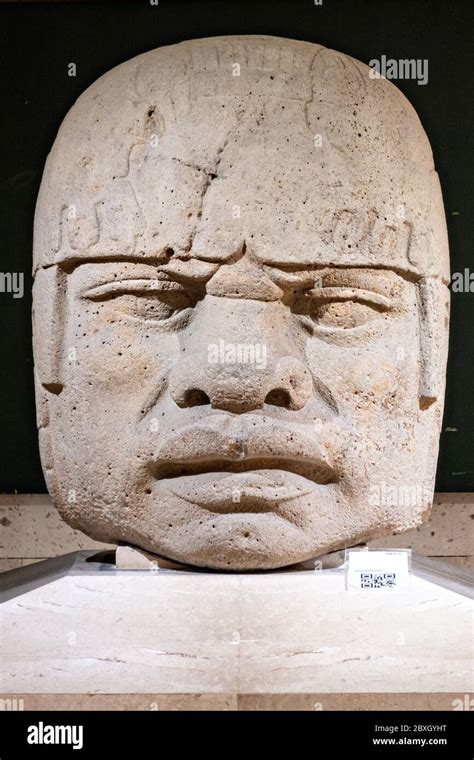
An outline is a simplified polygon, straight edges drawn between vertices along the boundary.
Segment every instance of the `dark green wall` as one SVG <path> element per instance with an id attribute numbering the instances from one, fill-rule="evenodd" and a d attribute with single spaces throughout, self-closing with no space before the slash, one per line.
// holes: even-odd
<path id="1" fill-rule="evenodd" d="M 0 132 L 2 159 L 0 166 L 0 272 L 25 272 L 25 296 L 21 300 L 0 292 L 0 492 L 40 492 L 45 490 L 38 453 L 33 394 L 30 309 L 32 226 L 34 207 L 44 162 L 63 117 L 82 91 L 101 74 L 123 61 L 152 48 L 186 39 L 223 34 L 265 33 L 317 42 L 345 52 L 365 62 L 378 57 L 429 59 L 429 83 L 422 86 L 413 81 L 395 82 L 414 105 L 430 138 L 444 194 L 451 249 L 452 271 L 474 270 L 472 195 L 473 155 L 473 52 L 471 39 L 474 20 L 472 0 L 432 0 L 323 0 L 323 6 L 314 6 L 314 0 L 260 1 L 198 1 L 160 0 L 157 7 L 144 0 L 138 3 L 0 4 L 0 81 L 2 110 Z M 474 484 L 474 293 L 452 294 L 452 323 L 445 417 L 436 488 L 442 491 L 472 491 Z M 67 76 L 67 63 L 77 63 L 77 77 Z"/>

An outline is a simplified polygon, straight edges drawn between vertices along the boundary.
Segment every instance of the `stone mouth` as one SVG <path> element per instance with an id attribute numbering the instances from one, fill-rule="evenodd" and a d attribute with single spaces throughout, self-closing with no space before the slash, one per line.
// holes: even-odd
<path id="1" fill-rule="evenodd" d="M 210 458 L 159 463 L 154 468 L 154 476 L 159 480 L 182 478 L 189 478 L 195 476 L 214 473 L 218 476 L 227 473 L 235 474 L 256 472 L 264 470 L 267 474 L 271 471 L 286 472 L 300 477 L 319 485 L 325 485 L 336 482 L 336 473 L 328 463 L 320 459 L 308 458 L 302 456 L 297 458 L 275 457 L 265 457 L 261 458 L 251 457 L 234 460 L 223 458 Z"/>

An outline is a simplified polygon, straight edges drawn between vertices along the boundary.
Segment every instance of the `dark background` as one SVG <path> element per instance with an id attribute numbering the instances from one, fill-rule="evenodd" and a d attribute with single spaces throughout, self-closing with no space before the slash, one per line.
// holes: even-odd
<path id="1" fill-rule="evenodd" d="M 45 492 L 39 457 L 35 419 L 31 333 L 31 270 L 33 214 L 44 163 L 62 119 L 82 91 L 108 69 L 148 49 L 192 38 L 229 34 L 267 34 L 313 41 L 344 52 L 366 63 L 374 57 L 429 59 L 429 82 L 424 86 L 408 80 L 394 81 L 416 108 L 430 139 L 443 190 L 450 241 L 452 271 L 474 270 L 472 198 L 473 152 L 473 90 L 472 86 L 474 7 L 472 0 L 323 0 L 323 6 L 314 6 L 314 0 L 253 0 L 160 0 L 157 7 L 144 0 L 134 3 L 0 3 L 0 150 L 0 272 L 25 272 L 25 298 L 14 300 L 11 294 L 0 293 L 0 492 Z M 436 487 L 438 491 L 473 491 L 474 483 L 474 292 L 453 295 L 446 406 Z M 77 77 L 68 77 L 67 65 L 76 62 Z"/>

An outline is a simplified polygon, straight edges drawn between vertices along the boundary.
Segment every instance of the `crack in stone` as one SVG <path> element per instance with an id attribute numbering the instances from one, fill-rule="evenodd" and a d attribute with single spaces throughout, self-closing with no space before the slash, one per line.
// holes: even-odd
<path id="1" fill-rule="evenodd" d="M 317 57 L 327 48 L 320 47 L 313 55 L 308 68 L 310 77 L 311 85 L 311 96 L 304 101 L 304 114 L 306 125 L 309 131 L 313 132 L 310 122 L 308 114 L 308 109 L 314 102 L 315 88 L 315 84 L 313 76 L 313 68 L 315 64 Z"/>
<path id="2" fill-rule="evenodd" d="M 174 157 L 169 157 L 171 161 L 175 161 L 187 167 L 197 171 L 206 175 L 208 178 L 215 179 L 217 175 L 211 171 L 204 167 L 184 160 L 173 156 Z M 163 158 L 168 158 L 167 156 L 163 156 L 159 156 Z"/>
<path id="3" fill-rule="evenodd" d="M 207 179 L 201 195 L 200 203 L 200 207 L 197 213 L 199 219 L 200 217 L 201 219 L 204 208 L 205 201 L 213 181 L 219 178 L 218 171 L 223 152 L 229 141 L 229 138 L 227 137 L 217 152 L 217 157 L 212 172 L 205 172 Z M 191 251 L 195 238 L 199 230 L 199 224 L 197 224 L 190 236 L 184 252 L 188 252 Z"/>

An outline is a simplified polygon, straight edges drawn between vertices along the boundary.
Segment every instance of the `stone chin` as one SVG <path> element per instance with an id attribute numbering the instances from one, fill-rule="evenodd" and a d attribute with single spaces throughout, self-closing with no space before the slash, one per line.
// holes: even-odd
<path id="1" fill-rule="evenodd" d="M 204 567 L 243 570 L 262 568 L 268 569 L 291 564 L 321 553 L 321 549 L 334 541 L 327 538 L 331 530 L 329 517 L 335 514 L 336 503 L 335 484 L 323 485 L 286 471 L 265 469 L 248 471 L 244 474 L 210 473 L 203 476 L 177 478 L 171 485 L 160 483 L 150 496 L 149 524 L 154 526 L 156 539 L 153 550 L 168 557 Z"/>
<path id="2" fill-rule="evenodd" d="M 303 494 L 279 501 L 272 492 L 267 500 L 264 494 L 254 499 L 247 493 L 240 503 L 211 501 L 200 505 L 179 497 L 160 485 L 144 496 L 131 493 L 127 501 L 116 500 L 114 504 L 77 504 L 73 510 L 70 504 L 60 508 L 62 515 L 74 528 L 82 530 L 96 540 L 130 544 L 171 560 L 204 568 L 243 571 L 284 567 L 374 538 L 414 528 L 426 519 L 431 503 L 429 495 L 425 495 L 426 502 L 419 501 L 421 494 L 413 494 L 418 503 L 390 504 L 390 490 L 382 498 L 382 503 L 371 505 L 371 491 L 359 484 L 358 494 L 345 495 L 340 483 L 315 486 L 311 482 Z M 182 483 L 183 490 L 189 490 L 189 484 Z M 258 480 L 261 473 L 252 473 Z"/>

